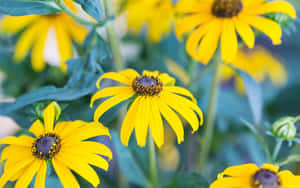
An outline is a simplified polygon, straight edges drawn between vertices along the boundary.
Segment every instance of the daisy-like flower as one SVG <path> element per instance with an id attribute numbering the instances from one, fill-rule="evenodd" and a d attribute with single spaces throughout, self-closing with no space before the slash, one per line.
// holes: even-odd
<path id="1" fill-rule="evenodd" d="M 4 168 L 4 172 L 0 180 L 0 187 L 2 187 L 9 181 L 16 181 L 15 188 L 28 187 L 34 176 L 36 175 L 34 187 L 39 188 L 45 187 L 45 183 L 47 171 L 47 162 L 51 163 L 64 188 L 78 188 L 80 187 L 72 172 L 76 173 L 96 187 L 100 182 L 98 175 L 90 165 L 106 170 L 108 170 L 109 165 L 107 160 L 104 157 L 112 158 L 112 153 L 110 149 L 103 144 L 92 141 L 85 141 L 91 138 L 104 135 L 109 136 L 109 130 L 100 123 L 87 123 L 82 121 L 66 122 L 59 122 L 54 126 L 55 122 L 59 117 L 59 106 L 53 102 L 43 111 L 43 122 L 36 120 L 29 130 L 35 137 L 24 135 L 17 137 L 7 137 L 0 141 L 0 144 L 9 144 L 2 152 L 1 157 L 1 161 L 5 161 Z"/>
<path id="2" fill-rule="evenodd" d="M 287 76 L 286 71 L 284 67 L 277 58 L 274 57 L 271 52 L 268 51 L 262 47 L 258 46 L 250 50 L 249 49 L 241 48 L 238 52 L 235 58 L 230 65 L 243 71 L 247 73 L 258 82 L 262 82 L 268 78 L 270 79 L 273 84 L 277 87 L 281 87 L 285 84 L 287 80 Z M 234 81 L 234 85 L 236 89 L 240 94 L 244 94 L 245 90 L 241 77 L 233 70 L 230 66 L 222 65 L 222 81 L 225 82 L 232 80 Z"/>
<path id="3" fill-rule="evenodd" d="M 238 47 L 238 40 L 236 32 L 238 33 L 241 38 L 250 49 L 255 45 L 255 35 L 252 29 L 252 27 L 264 33 L 271 39 L 274 45 L 279 45 L 281 42 L 282 31 L 280 26 L 275 22 L 263 16 L 269 13 L 284 13 L 295 19 L 296 15 L 296 11 L 288 2 L 281 0 L 267 2 L 264 0 L 186 0 L 180 0 L 177 6 L 178 12 L 184 14 L 183 18 L 179 20 L 176 26 L 176 35 L 181 39 L 184 34 L 192 31 L 187 40 L 186 47 L 188 54 L 197 60 L 205 64 L 207 64 L 213 56 L 218 46 L 220 38 L 220 45 L 223 62 L 231 62 L 235 57 Z"/>
<path id="4" fill-rule="evenodd" d="M 279 167 L 268 164 L 263 164 L 261 168 L 258 167 L 254 164 L 243 164 L 245 165 L 233 166 L 226 169 L 220 174 L 218 176 L 217 180 L 213 182 L 210 186 L 210 188 L 293 188 L 300 187 L 300 176 L 296 176 L 287 170 L 282 171 L 278 173 Z"/>
<path id="5" fill-rule="evenodd" d="M 65 72 L 66 66 L 65 62 L 73 56 L 72 40 L 78 43 L 82 43 L 88 32 L 85 28 L 75 22 L 71 17 L 64 13 L 57 13 L 59 14 L 45 15 L 31 15 L 12 17 L 14 16 L 5 16 L 1 23 L 1 31 L 10 34 L 16 34 L 22 31 L 20 38 L 19 38 L 15 48 L 14 60 L 17 62 L 22 62 L 32 48 L 31 59 L 33 69 L 38 72 L 42 71 L 45 68 L 46 62 L 50 64 L 59 65 Z M 77 12 L 75 4 L 70 0 L 64 0 L 67 6 L 75 12 Z"/>
<path id="6" fill-rule="evenodd" d="M 163 36 L 170 33 L 173 21 L 174 21 L 175 8 L 175 4 L 170 0 L 129 0 L 127 3 L 126 9 L 128 13 L 128 24 L 131 29 L 136 32 L 140 32 L 143 26 L 148 26 L 148 36 L 151 41 L 157 42 L 161 40 Z"/>
<path id="7" fill-rule="evenodd" d="M 149 128 L 155 143 L 160 148 L 164 142 L 164 130 L 162 116 L 167 121 L 176 134 L 178 143 L 181 143 L 184 139 L 184 130 L 182 120 L 178 117 L 178 113 L 192 126 L 193 132 L 197 131 L 199 127 L 203 122 L 203 117 L 202 112 L 197 105 L 196 100 L 190 92 L 184 88 L 173 86 L 175 84 L 175 80 L 166 73 L 161 74 L 157 71 L 152 72 L 144 71 L 142 75 L 131 69 L 128 69 L 117 73 L 113 72 L 106 73 L 101 76 L 97 84 L 98 88 L 102 79 L 112 79 L 126 86 L 116 86 L 103 89 L 94 94 L 91 100 L 91 108 L 95 100 L 97 100 L 102 98 L 111 97 L 100 104 L 94 114 L 94 120 L 98 121 L 101 116 L 109 109 L 125 100 L 134 99 L 127 113 L 122 125 L 121 132 L 121 140 L 123 144 L 127 146 L 132 132 L 135 128 L 135 132 L 138 145 L 142 147 L 146 144 L 147 133 Z"/>

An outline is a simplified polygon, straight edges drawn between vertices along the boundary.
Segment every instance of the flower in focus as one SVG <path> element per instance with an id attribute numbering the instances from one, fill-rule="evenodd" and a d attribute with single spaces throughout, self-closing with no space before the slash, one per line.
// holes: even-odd
<path id="1" fill-rule="evenodd" d="M 296 10 L 287 2 L 282 0 L 267 2 L 263 0 L 192 0 L 188 1 L 184 0 L 180 0 L 177 5 L 177 12 L 184 14 L 183 18 L 179 20 L 175 28 L 177 37 L 181 39 L 184 34 L 192 31 L 187 40 L 186 47 L 187 53 L 196 60 L 200 61 L 206 64 L 210 61 L 218 47 L 219 39 L 223 62 L 229 62 L 233 61 L 238 49 L 238 39 L 236 34 L 236 30 L 241 38 L 249 48 L 253 48 L 255 43 L 255 35 L 251 27 L 255 28 L 264 33 L 271 39 L 274 45 L 279 45 L 281 42 L 282 31 L 280 26 L 275 22 L 262 16 L 265 14 L 272 13 L 284 13 L 295 19 L 296 15 Z"/>
<path id="2" fill-rule="evenodd" d="M 174 18 L 175 10 L 175 6 L 172 0 L 129 0 L 127 3 L 126 9 L 128 13 L 128 24 L 130 28 L 137 32 L 139 32 L 146 24 L 148 27 L 148 35 L 150 40 L 157 42 L 161 40 L 163 36 L 170 33 L 172 25 Z"/>
<path id="3" fill-rule="evenodd" d="M 238 52 L 235 59 L 229 64 L 234 67 L 239 69 L 247 73 L 258 82 L 262 82 L 268 78 L 270 79 L 273 84 L 277 87 L 281 87 L 285 84 L 287 80 L 287 76 L 286 71 L 284 67 L 279 60 L 274 57 L 271 53 L 265 49 L 261 47 L 255 47 L 254 49 L 248 50 L 241 48 Z M 243 82 L 241 78 L 231 67 L 226 65 L 222 65 L 222 81 L 225 82 L 232 80 L 234 81 L 234 85 L 239 94 L 245 94 L 245 88 Z"/>
<path id="4" fill-rule="evenodd" d="M 235 188 L 239 187 L 256 188 L 275 188 L 279 187 L 286 188 L 291 188 L 300 187 L 300 176 L 295 176 L 294 174 L 287 170 L 282 171 L 278 173 L 279 167 L 268 164 L 263 164 L 261 168 L 258 167 L 254 164 L 243 164 L 245 165 L 233 166 L 226 169 L 222 173 L 218 175 L 218 178 L 210 186 L 210 188 Z"/>
<path id="5" fill-rule="evenodd" d="M 71 17 L 64 13 L 57 13 L 59 14 L 45 15 L 41 15 L 11 16 L 5 16 L 1 23 L 1 30 L 6 33 L 11 34 L 16 34 L 21 32 L 20 38 L 19 38 L 15 48 L 14 60 L 17 62 L 22 62 L 32 48 L 31 59 L 33 69 L 38 72 L 42 71 L 46 66 L 45 62 L 52 64 L 58 64 L 65 72 L 66 66 L 65 62 L 73 56 L 72 41 L 76 41 L 78 43 L 82 43 L 88 32 L 85 28 L 75 22 Z M 64 0 L 67 6 L 75 12 L 78 12 L 72 0 Z"/>
<path id="6" fill-rule="evenodd" d="M 1 161 L 5 161 L 4 166 L 4 172 L 0 180 L 0 187 L 2 187 L 9 181 L 17 181 L 15 187 L 28 187 L 36 173 L 35 184 L 34 188 L 41 188 L 45 187 L 45 183 L 47 171 L 47 162 L 51 161 L 55 171 L 61 182 L 65 188 L 78 188 L 80 187 L 72 171 L 76 173 L 96 187 L 100 182 L 98 175 L 90 165 L 106 170 L 108 170 L 109 165 L 107 160 L 101 156 L 112 158 L 112 153 L 110 149 L 103 144 L 92 141 L 85 141 L 91 138 L 104 135 L 109 136 L 109 130 L 100 123 L 87 123 L 82 121 L 66 122 L 58 122 L 55 126 L 55 121 L 59 118 L 60 110 L 59 106 L 53 102 L 43 111 L 43 122 L 36 120 L 29 130 L 35 137 L 24 135 L 17 137 L 7 137 L 0 141 L 0 144 L 9 144 L 2 152 L 1 157 Z"/>
<path id="7" fill-rule="evenodd" d="M 155 143 L 160 148 L 164 143 L 164 130 L 162 116 L 167 121 L 176 134 L 178 143 L 181 143 L 184 139 L 184 130 L 182 122 L 177 114 L 179 114 L 191 125 L 193 132 L 197 131 L 199 127 L 203 122 L 203 117 L 202 112 L 197 105 L 196 100 L 190 92 L 184 88 L 173 86 L 175 84 L 175 80 L 166 73 L 161 74 L 157 71 L 152 72 L 144 71 L 142 75 L 131 69 L 128 69 L 117 73 L 113 72 L 103 74 L 98 81 L 98 88 L 102 79 L 111 79 L 126 85 L 124 86 L 116 86 L 103 89 L 94 94 L 91 100 L 91 108 L 95 100 L 97 100 L 102 98 L 111 97 L 100 104 L 94 114 L 94 120 L 98 121 L 101 116 L 112 107 L 128 99 L 134 99 L 127 113 L 122 125 L 121 132 L 121 140 L 123 144 L 127 146 L 133 129 L 135 129 L 135 132 L 138 145 L 142 147 L 146 144 L 147 133 L 149 128 Z"/>

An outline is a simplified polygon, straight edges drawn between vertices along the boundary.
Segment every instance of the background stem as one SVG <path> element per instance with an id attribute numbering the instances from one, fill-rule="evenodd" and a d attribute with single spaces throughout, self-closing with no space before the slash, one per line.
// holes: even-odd
<path id="1" fill-rule="evenodd" d="M 158 188 L 158 179 L 156 165 L 156 155 L 154 142 L 152 137 L 150 133 L 148 136 L 149 152 L 149 157 L 150 173 L 150 180 L 148 186 L 148 188 Z"/>
<path id="2" fill-rule="evenodd" d="M 208 156 L 210 151 L 211 145 L 214 129 L 216 113 L 217 101 L 218 97 L 219 85 L 221 73 L 221 63 L 217 62 L 215 62 L 214 73 L 213 80 L 211 88 L 211 93 L 209 101 L 208 109 L 204 134 L 203 141 L 202 139 L 200 151 L 199 162 L 197 168 L 203 172 L 205 169 L 205 164 L 206 166 Z"/>
<path id="3" fill-rule="evenodd" d="M 125 67 L 123 59 L 120 48 L 120 41 L 115 31 L 114 25 L 112 21 L 108 21 L 106 24 L 106 29 L 108 37 L 109 42 L 111 47 L 112 53 L 114 59 L 115 67 L 116 71 L 120 71 L 124 69 L 125 69 Z M 106 17 L 114 17 L 114 13 L 111 0 L 104 0 L 105 9 L 106 15 Z"/>
<path id="4" fill-rule="evenodd" d="M 274 150 L 272 157 L 273 161 L 276 161 L 276 159 L 278 155 L 282 145 L 283 141 L 284 140 L 279 140 L 279 142 L 278 140 Z"/>

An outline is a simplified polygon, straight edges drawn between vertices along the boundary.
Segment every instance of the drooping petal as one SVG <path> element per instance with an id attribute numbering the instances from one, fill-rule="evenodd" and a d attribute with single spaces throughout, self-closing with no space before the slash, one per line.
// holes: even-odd
<path id="1" fill-rule="evenodd" d="M 175 93 L 186 96 L 191 98 L 194 103 L 197 103 L 197 101 L 193 95 L 188 90 L 184 88 L 173 86 L 174 87 L 170 86 L 168 87 L 164 87 L 164 90 L 170 92 Z"/>
<path id="2" fill-rule="evenodd" d="M 136 115 L 138 110 L 140 106 L 140 103 L 141 97 L 137 97 L 132 104 L 129 109 L 123 121 L 120 133 L 121 141 L 123 145 L 127 146 L 132 132 L 134 128 L 135 124 Z"/>
<path id="3" fill-rule="evenodd" d="M 67 28 L 72 37 L 73 40 L 80 44 L 82 44 L 82 43 L 87 35 L 88 34 L 88 30 L 84 27 L 80 25 L 79 25 L 72 20 L 68 24 L 67 22 L 68 26 Z"/>
<path id="4" fill-rule="evenodd" d="M 80 188 L 80 187 L 76 179 L 73 174 L 63 163 L 59 161 L 55 158 L 53 158 L 52 161 L 53 166 L 55 171 L 61 182 L 64 187 L 65 188 Z"/>
<path id="5" fill-rule="evenodd" d="M 148 133 L 149 123 L 149 119 L 151 119 L 150 114 L 150 106 L 151 98 L 146 96 L 142 96 L 140 97 L 139 106 L 137 110 L 136 117 L 134 124 L 135 126 L 135 131 L 137 142 L 137 143 L 140 147 L 144 147 L 146 145 L 146 141 Z"/>
<path id="6" fill-rule="evenodd" d="M 149 98 L 151 99 L 150 106 L 151 104 L 151 116 L 152 116 L 149 121 L 150 121 L 150 130 L 155 143 L 159 149 L 163 145 L 164 141 L 164 129 L 162 120 L 158 106 L 158 102 L 156 102 L 160 99 L 156 96 L 157 97 L 153 97 Z"/>
<path id="7" fill-rule="evenodd" d="M 231 19 L 224 19 L 223 24 L 223 30 L 221 36 L 221 46 L 222 58 L 224 62 L 231 62 L 235 59 L 238 47 L 238 41 L 235 30 L 234 23 Z"/>
<path id="8" fill-rule="evenodd" d="M 40 168 L 37 172 L 36 180 L 35 181 L 35 186 L 33 187 L 38 188 L 45 188 L 45 184 L 47 171 L 47 165 L 46 161 L 42 161 Z"/>
<path id="9" fill-rule="evenodd" d="M 253 31 L 250 26 L 246 23 L 242 22 L 238 19 L 234 18 L 235 27 L 240 36 L 245 43 L 249 48 L 253 48 L 255 43 L 255 35 Z"/>
<path id="10" fill-rule="evenodd" d="M 46 162 L 44 161 L 39 159 L 35 159 L 35 161 L 26 169 L 25 170 L 21 176 L 17 181 L 15 187 L 16 188 L 21 188 L 28 187 L 28 186 L 37 172 L 40 168 L 43 162 L 44 163 Z"/>
<path id="11" fill-rule="evenodd" d="M 25 16 L 4 16 L 1 21 L 1 26 L 0 26 L 2 31 L 9 33 L 16 33 L 23 29 L 25 27 L 29 25 L 33 22 L 38 18 L 41 16 L 37 15 L 27 15 Z"/>
<path id="12" fill-rule="evenodd" d="M 41 121 L 40 120 L 36 120 L 32 125 L 29 130 L 29 131 L 35 135 L 37 137 L 38 137 L 43 134 L 45 130 L 43 125 Z"/>

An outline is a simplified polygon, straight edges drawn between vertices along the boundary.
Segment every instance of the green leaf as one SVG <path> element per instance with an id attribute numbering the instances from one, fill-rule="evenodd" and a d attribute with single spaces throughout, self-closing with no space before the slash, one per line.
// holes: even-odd
<path id="1" fill-rule="evenodd" d="M 140 186 L 145 187 L 147 184 L 147 179 L 145 173 L 144 173 L 142 168 L 136 159 L 137 156 L 127 147 L 125 146 L 121 143 L 119 134 L 113 131 L 112 132 L 112 139 L 117 155 L 117 157 L 116 155 L 118 161 L 119 167 L 122 173 L 128 180 L 130 182 Z"/>
<path id="2" fill-rule="evenodd" d="M 98 21 L 103 21 L 105 15 L 104 10 L 104 9 L 100 0 L 73 0 L 78 3 L 79 3 L 86 12 L 91 16 Z"/>
<path id="3" fill-rule="evenodd" d="M 31 1 L 25 2 L 27 1 L 17 0 L 0 0 L 0 13 L 5 14 L 12 15 L 10 16 L 15 16 L 30 15 L 35 14 L 39 15 L 46 14 L 54 14 L 58 12 L 58 10 L 51 6 L 50 7 L 49 1 L 34 1 L 36 2 Z"/>
<path id="4" fill-rule="evenodd" d="M 176 174 L 175 174 L 170 183 L 164 188 L 208 188 L 209 186 L 209 185 L 206 179 L 200 174 L 196 172 L 180 172 Z"/>

